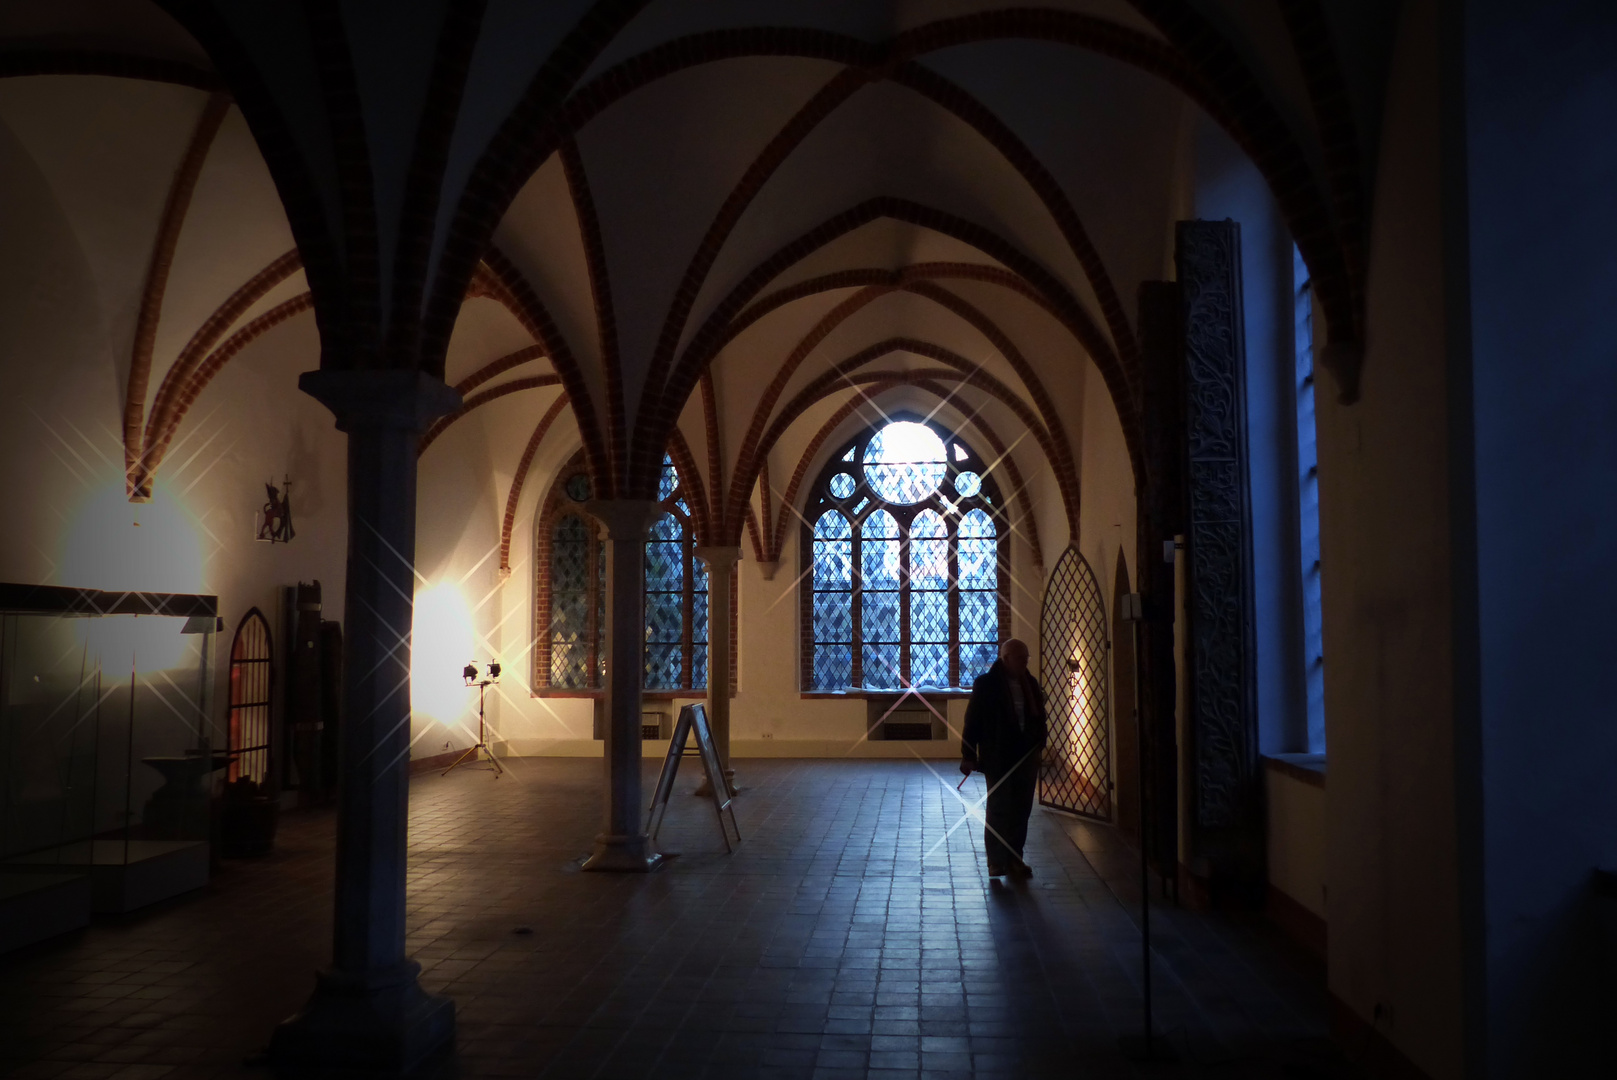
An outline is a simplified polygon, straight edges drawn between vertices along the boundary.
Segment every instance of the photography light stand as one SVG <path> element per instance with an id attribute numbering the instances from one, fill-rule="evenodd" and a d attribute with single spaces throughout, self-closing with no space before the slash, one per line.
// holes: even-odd
<path id="1" fill-rule="evenodd" d="M 467 687 L 476 686 L 479 690 L 479 725 L 477 741 L 441 774 L 446 776 L 456 767 L 466 762 L 469 757 L 475 759 L 478 750 L 483 750 L 494 767 L 496 780 L 504 773 L 503 769 L 486 741 L 485 712 L 485 695 L 487 686 L 498 683 L 501 671 L 498 661 L 489 661 L 486 676 L 481 676 L 475 662 L 468 663 L 463 669 L 463 680 Z"/>

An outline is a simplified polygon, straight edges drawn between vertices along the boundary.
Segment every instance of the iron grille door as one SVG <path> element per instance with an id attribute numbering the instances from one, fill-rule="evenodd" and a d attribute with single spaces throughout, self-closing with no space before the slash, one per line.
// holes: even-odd
<path id="1" fill-rule="evenodd" d="M 1071 546 L 1062 554 L 1049 578 L 1042 605 L 1040 635 L 1041 662 L 1040 675 L 1049 720 L 1049 738 L 1040 772 L 1039 800 L 1044 805 L 1107 821 L 1112 817 L 1112 792 L 1107 683 L 1107 646 L 1103 598 L 1089 563 Z"/>
<path id="2" fill-rule="evenodd" d="M 248 612 L 239 626 L 232 646 L 230 677 L 229 749 L 232 755 L 227 778 L 230 782 L 244 777 L 256 783 L 263 784 L 268 777 L 272 686 L 272 646 L 268 624 L 256 607 Z"/>

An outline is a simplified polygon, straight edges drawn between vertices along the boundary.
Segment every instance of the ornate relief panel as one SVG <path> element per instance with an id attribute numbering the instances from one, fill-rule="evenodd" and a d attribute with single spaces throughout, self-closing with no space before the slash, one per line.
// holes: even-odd
<path id="1" fill-rule="evenodd" d="M 1192 221 L 1177 224 L 1177 257 L 1184 315 L 1190 637 L 1191 711 L 1195 823 L 1202 830 L 1223 830 L 1253 822 L 1256 808 L 1257 746 L 1253 685 L 1252 593 L 1250 527 L 1244 398 L 1245 358 L 1239 224 L 1234 222 Z"/>

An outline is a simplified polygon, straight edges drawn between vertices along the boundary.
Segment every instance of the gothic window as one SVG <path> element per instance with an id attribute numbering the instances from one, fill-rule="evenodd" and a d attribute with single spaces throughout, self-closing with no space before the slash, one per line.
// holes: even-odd
<path id="1" fill-rule="evenodd" d="M 599 686 L 604 626 L 604 554 L 594 528 L 578 511 L 563 513 L 552 529 L 551 544 L 550 686 L 563 689 L 584 689 Z"/>
<path id="2" fill-rule="evenodd" d="M 645 686 L 647 690 L 702 690 L 707 686 L 707 568 L 695 555 L 691 512 L 679 474 L 671 459 L 665 455 L 658 493 L 660 509 L 650 528 L 645 553 L 645 617 L 646 621 Z"/>
<path id="3" fill-rule="evenodd" d="M 816 692 L 966 687 L 993 662 L 1008 604 L 1006 555 L 1001 546 L 1003 505 L 985 463 L 960 438 L 929 423 L 898 419 L 865 433 L 834 455 L 809 495 L 804 544 L 808 601 L 804 606 L 803 688 Z"/>
<path id="4" fill-rule="evenodd" d="M 536 611 L 540 630 L 535 650 L 535 688 L 563 691 L 595 691 L 604 685 L 606 650 L 606 561 L 604 529 L 582 509 L 592 493 L 581 455 L 562 471 L 542 514 L 537 534 L 539 545 Z M 647 691 L 705 691 L 708 657 L 707 565 L 694 555 L 695 537 L 690 505 L 676 467 L 665 457 L 659 485 L 660 508 L 650 527 L 644 551 L 646 641 L 644 686 Z"/>
<path id="5" fill-rule="evenodd" d="M 548 559 L 538 559 L 539 566 L 548 563 L 548 598 L 541 579 L 541 611 L 548 605 L 546 623 L 537 653 L 543 653 L 534 685 L 563 690 L 589 690 L 601 687 L 605 660 L 605 563 L 604 540 L 596 523 L 583 512 L 581 505 L 591 497 L 590 479 L 578 463 L 559 480 L 540 531 L 540 544 L 548 544 Z"/>

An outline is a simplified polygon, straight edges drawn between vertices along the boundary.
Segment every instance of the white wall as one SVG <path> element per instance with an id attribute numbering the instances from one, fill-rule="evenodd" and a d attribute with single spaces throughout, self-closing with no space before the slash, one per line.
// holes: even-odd
<path id="1" fill-rule="evenodd" d="M 0 87 L 0 331 L 0 456 L 7 478 L 5 527 L 0 530 L 0 581 L 217 594 L 226 629 L 216 650 L 219 715 L 223 717 L 230 636 L 248 609 L 258 606 L 278 635 L 281 587 L 317 578 L 324 587 L 324 617 L 342 619 L 346 534 L 346 447 L 327 410 L 296 389 L 298 373 L 318 367 L 319 349 L 311 314 L 278 325 L 232 359 L 193 404 L 158 475 L 152 504 L 130 505 L 124 495 L 122 421 L 135 322 L 163 199 L 204 95 L 179 88 L 114 79 L 7 79 Z M 178 247 L 157 331 L 149 400 L 179 350 L 218 301 L 292 244 L 283 214 L 241 117 L 229 114 L 200 177 Z M 264 482 L 289 477 L 297 537 L 289 546 L 256 543 L 255 516 L 265 500 Z"/>
<path id="2" fill-rule="evenodd" d="M 1281 770 L 1266 767 L 1265 777 L 1268 805 L 1267 858 L 1269 883 L 1322 920 L 1327 920 L 1327 860 L 1326 843 L 1327 787 L 1305 782 Z"/>
<path id="3" fill-rule="evenodd" d="M 1360 399 L 1349 407 L 1338 402 L 1334 380 L 1323 378 L 1318 402 L 1322 541 L 1326 711 L 1330 719 L 1330 805 L 1327 852 L 1331 894 L 1328 975 L 1331 993 L 1436 1080 L 1463 1076 L 1462 932 L 1456 812 L 1449 386 L 1444 271 L 1438 4 L 1423 2 L 1405 6 L 1379 155 L 1370 243 L 1367 338 Z"/>

